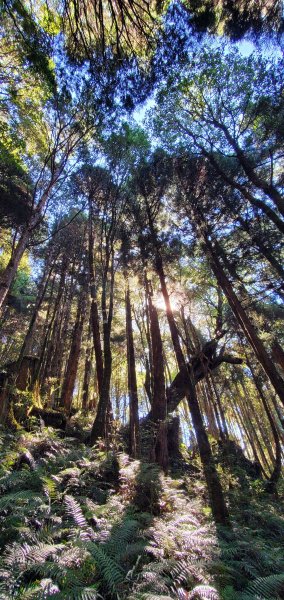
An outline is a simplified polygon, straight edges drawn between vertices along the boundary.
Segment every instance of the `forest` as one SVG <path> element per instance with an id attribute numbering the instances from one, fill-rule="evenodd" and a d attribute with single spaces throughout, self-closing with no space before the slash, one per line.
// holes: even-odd
<path id="1" fill-rule="evenodd" d="M 284 139 L 283 2 L 273 0 L 0 0 L 0 565 L 0 600 L 18 599 L 115 600 L 278 600 L 284 597 L 283 453 L 284 431 L 284 272 L 283 260 L 284 206 Z"/>

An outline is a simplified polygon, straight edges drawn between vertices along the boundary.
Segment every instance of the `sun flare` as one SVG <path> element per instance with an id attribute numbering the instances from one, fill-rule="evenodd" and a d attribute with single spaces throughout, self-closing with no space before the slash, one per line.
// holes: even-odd
<path id="1" fill-rule="evenodd" d="M 174 292 L 170 294 L 170 303 L 172 311 L 175 312 L 180 310 L 184 300 L 181 295 Z M 153 299 L 153 303 L 158 310 L 166 310 L 166 307 L 165 302 L 163 296 L 161 292 L 160 292 L 155 295 Z"/>

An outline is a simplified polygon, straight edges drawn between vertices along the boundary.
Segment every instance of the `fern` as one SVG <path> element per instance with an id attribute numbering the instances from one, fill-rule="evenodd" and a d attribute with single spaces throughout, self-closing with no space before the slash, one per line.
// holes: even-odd
<path id="1" fill-rule="evenodd" d="M 196 599 L 217 600 L 216 584 L 224 600 L 278 599 L 283 596 L 283 558 L 280 542 L 283 531 L 280 518 L 280 502 L 272 503 L 267 497 L 254 500 L 250 508 L 240 509 L 237 505 L 233 531 L 218 530 L 218 537 L 204 510 L 204 484 L 198 476 L 184 480 L 163 476 L 157 467 L 129 459 L 125 454 L 119 454 L 120 474 L 120 487 L 117 492 L 117 462 L 115 454 L 83 446 L 70 437 L 58 441 L 52 430 L 12 437 L 0 447 L 3 458 L 0 482 L 0 526 L 3 551 L 0 567 L 0 600 L 115 600 L 131 600 Z M 19 456 L 26 450 L 34 457 L 32 472 L 26 464 L 19 470 L 13 470 Z M 190 495 L 190 504 L 183 486 L 185 481 Z"/>
<path id="2" fill-rule="evenodd" d="M 142 539 L 142 540 L 127 544 L 127 545 L 119 554 L 119 560 L 120 564 L 130 563 L 133 564 L 133 561 L 140 557 L 141 560 L 141 557 L 146 553 L 147 549 L 146 545 L 145 544 L 145 540 Z"/>
<path id="3" fill-rule="evenodd" d="M 103 545 L 97 545 L 91 542 L 86 545 L 87 546 L 92 556 L 93 556 L 99 572 L 108 590 L 113 593 L 117 591 L 117 589 L 123 582 L 125 578 L 125 574 L 120 566 L 113 558 L 108 555 L 106 551 L 103 547 Z"/>
<path id="4" fill-rule="evenodd" d="M 274 574 L 267 577 L 258 578 L 251 584 L 248 587 L 245 594 L 245 598 L 254 598 L 259 595 L 264 600 L 270 600 L 283 598 L 284 592 L 284 572 L 279 574 Z"/>
<path id="5" fill-rule="evenodd" d="M 0 498 L 0 511 L 6 510 L 8 508 L 14 508 L 16 503 L 24 503 L 31 502 L 34 504 L 38 503 L 43 504 L 44 502 L 44 497 L 39 495 L 35 495 L 34 491 L 28 490 L 22 490 L 18 492 L 12 492 Z"/>
<path id="6" fill-rule="evenodd" d="M 188 600 L 196 600 L 200 599 L 211 600 L 220 600 L 220 597 L 216 589 L 210 586 L 206 585 L 200 585 L 198 586 L 197 586 L 190 592 L 188 596 Z"/>
<path id="7" fill-rule="evenodd" d="M 131 595 L 128 600 L 172 600 L 172 597 L 167 595 L 158 594 L 150 593 L 136 593 L 138 594 Z"/>
<path id="8" fill-rule="evenodd" d="M 124 554 L 127 546 L 135 537 L 139 529 L 139 522 L 131 518 L 126 518 L 122 524 L 121 523 L 117 524 L 112 528 L 110 537 L 105 546 L 109 555 L 117 559 L 118 560 L 121 555 Z"/>
<path id="9" fill-rule="evenodd" d="M 14 543 L 7 553 L 5 559 L 5 564 L 14 568 L 17 565 L 23 565 L 28 566 L 29 564 L 40 563 L 44 562 L 52 555 L 56 555 L 64 549 L 64 544 L 52 544 L 40 543 L 34 546 L 30 546 L 27 544 L 20 545 Z"/>
<path id="10" fill-rule="evenodd" d="M 66 510 L 67 515 L 72 519 L 79 528 L 79 531 L 72 529 L 71 533 L 73 537 L 77 537 L 77 533 L 81 539 L 90 540 L 94 538 L 94 533 L 93 529 L 89 526 L 85 517 L 82 511 L 80 504 L 70 495 L 66 495 L 64 499 Z"/>

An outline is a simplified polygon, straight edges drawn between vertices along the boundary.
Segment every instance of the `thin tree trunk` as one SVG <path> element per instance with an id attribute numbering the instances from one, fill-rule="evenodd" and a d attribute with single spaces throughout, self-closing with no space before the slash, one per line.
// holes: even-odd
<path id="1" fill-rule="evenodd" d="M 61 402 L 64 407 L 65 412 L 69 417 L 71 408 L 72 400 L 78 367 L 81 348 L 82 335 L 85 316 L 85 312 L 87 296 L 85 286 L 82 286 L 82 290 L 78 300 L 78 305 L 76 319 L 72 337 L 72 341 L 64 380 L 62 389 Z"/>
<path id="2" fill-rule="evenodd" d="M 145 389 L 147 393 L 150 404 L 152 406 L 153 398 L 153 380 L 154 376 L 153 369 L 153 356 L 151 339 L 150 330 L 150 323 L 149 308 L 147 296 L 147 288 L 145 279 L 144 278 L 145 298 L 145 307 L 146 325 L 145 329 L 147 342 L 149 353 L 149 360 L 146 356 L 146 368 L 145 385 Z"/>
<path id="3" fill-rule="evenodd" d="M 229 436 L 225 414 L 222 406 L 220 394 L 219 394 L 212 372 L 208 378 L 212 385 L 215 394 L 216 400 L 220 415 L 222 424 L 222 429 L 223 435 L 220 437 L 223 437 L 228 438 Z"/>
<path id="4" fill-rule="evenodd" d="M 256 426 L 254 429 L 256 437 L 258 437 L 258 431 L 262 439 L 262 443 L 259 439 L 259 445 L 262 449 L 262 456 L 265 456 L 266 465 L 270 470 L 270 465 L 267 459 L 264 450 L 265 449 L 267 453 L 272 464 L 274 464 L 274 456 L 271 441 L 268 434 L 266 429 L 266 425 L 263 419 L 263 416 L 259 414 L 256 409 L 253 416 Z M 251 403 L 251 407 L 253 408 L 253 403 L 244 382 L 242 377 L 239 383 L 239 385 L 243 391 L 243 397 L 247 399 L 249 398 Z"/>
<path id="5" fill-rule="evenodd" d="M 173 345 L 179 369 L 186 373 L 187 383 L 187 398 L 196 435 L 201 459 L 207 484 L 213 516 L 216 522 L 221 524 L 225 524 L 229 522 L 229 516 L 219 478 L 214 461 L 206 430 L 203 421 L 196 393 L 195 387 L 194 374 L 191 365 L 187 366 L 180 343 L 178 331 L 172 311 L 164 273 L 162 258 L 157 246 L 157 237 L 148 211 L 149 225 L 154 243 L 156 248 L 155 267 L 160 280 L 161 288 L 166 308 L 166 313 L 169 325 Z"/>
<path id="6" fill-rule="evenodd" d="M 263 428 L 261 423 L 255 410 L 252 416 L 253 404 L 247 402 L 248 396 L 245 387 L 241 382 L 236 383 L 236 387 L 241 404 L 243 413 L 251 431 L 251 434 L 254 439 L 259 451 L 263 464 L 266 468 L 269 474 L 270 471 L 270 464 L 265 452 L 264 453 L 264 448 L 268 450 L 266 447 L 265 435 L 263 435 Z M 241 392 L 241 391 L 243 391 L 243 396 Z M 262 437 L 262 442 L 260 437 Z M 269 480 L 269 475 L 267 477 Z"/>
<path id="7" fill-rule="evenodd" d="M 91 317 L 93 340 L 95 355 L 96 367 L 97 383 L 99 395 L 101 395 L 102 391 L 104 371 L 103 355 L 102 350 L 100 332 L 100 326 L 97 299 L 95 278 L 94 255 L 94 245 L 93 222 L 93 206 L 91 198 L 89 200 L 89 211 L 88 234 L 88 247 L 89 269 L 89 276 L 91 299 Z"/>
<path id="8" fill-rule="evenodd" d="M 67 260 L 65 256 L 62 259 L 60 278 L 58 286 L 57 294 L 54 305 L 51 319 L 47 327 L 47 331 L 41 352 L 40 363 L 39 368 L 41 385 L 43 385 L 46 377 L 49 376 L 52 358 L 54 349 L 53 345 L 57 330 L 60 324 L 59 320 L 61 301 L 64 293 L 66 282 Z M 51 300 L 48 307 L 48 313 L 51 306 Z"/>
<path id="9" fill-rule="evenodd" d="M 278 371 L 266 350 L 253 325 L 250 319 L 238 298 L 228 277 L 227 276 L 218 256 L 218 250 L 219 246 L 218 242 L 214 239 L 214 247 L 204 228 L 200 224 L 198 229 L 214 273 L 218 282 L 227 298 L 232 310 L 246 337 L 254 350 L 255 354 L 267 375 L 273 387 L 284 406 L 284 382 Z"/>
<path id="10" fill-rule="evenodd" d="M 91 314 L 90 319 L 88 332 L 88 336 L 86 354 L 85 358 L 84 377 L 83 381 L 82 402 L 82 411 L 86 414 L 88 407 L 89 393 L 89 389 L 91 370 L 92 361 L 93 353 L 93 346 L 90 342 L 92 335 L 92 331 Z"/>
<path id="11" fill-rule="evenodd" d="M 284 280 L 284 269 L 275 257 L 270 250 L 265 244 L 261 238 L 261 236 L 257 234 L 252 232 L 247 222 L 238 214 L 238 220 L 243 228 L 248 234 L 251 238 L 262 255 L 266 258 L 267 262 L 271 265 L 275 272 L 280 277 L 283 282 Z"/>
<path id="12" fill-rule="evenodd" d="M 0 311 L 1 313 L 5 305 L 5 302 L 22 258 L 30 240 L 33 232 L 40 222 L 42 217 L 42 213 L 46 205 L 52 188 L 58 179 L 62 165 L 56 169 L 52 175 L 49 183 L 44 190 L 30 219 L 26 226 L 23 230 L 17 243 L 13 248 L 11 257 L 0 279 Z"/>
<path id="13" fill-rule="evenodd" d="M 260 380 L 256 375 L 253 368 L 247 355 L 247 363 L 251 372 L 254 383 L 263 404 L 265 412 L 269 421 L 275 445 L 275 462 L 274 467 L 272 473 L 270 477 L 270 490 L 275 491 L 276 487 L 281 475 L 281 444 L 280 439 L 276 425 L 265 396 Z"/>
<path id="14" fill-rule="evenodd" d="M 0 311 L 2 312 L 5 305 L 6 298 L 8 294 L 19 266 L 19 264 L 27 247 L 28 242 L 30 238 L 30 232 L 29 228 L 26 228 L 21 235 L 21 236 L 4 271 L 1 277 L 0 282 Z"/>
<path id="15" fill-rule="evenodd" d="M 100 437 L 104 439 L 108 438 L 107 424 L 109 411 L 110 399 L 110 385 L 112 369 L 112 360 L 111 343 L 110 339 L 113 314 L 114 286 L 114 255 L 112 251 L 110 274 L 109 308 L 107 309 L 106 292 L 107 294 L 107 283 L 110 255 L 107 258 L 103 276 L 102 295 L 103 336 L 103 354 L 104 362 L 102 386 L 97 409 L 97 414 L 92 428 L 90 440 L 91 444 L 94 444 Z"/>
<path id="16" fill-rule="evenodd" d="M 157 311 L 152 301 L 152 292 L 150 283 L 145 273 L 145 283 L 148 305 L 152 352 L 153 368 L 153 386 L 152 409 L 152 416 L 153 420 L 157 425 L 157 432 L 154 449 L 156 462 L 166 471 L 168 467 L 167 422 L 166 424 L 167 410 L 167 406 L 165 382 L 163 352 L 163 348 Z"/>
<path id="17" fill-rule="evenodd" d="M 229 131 L 225 124 L 221 123 L 214 119 L 214 123 L 217 127 L 223 131 L 225 135 L 227 140 L 234 150 L 239 161 L 244 171 L 251 182 L 266 195 L 271 199 L 281 214 L 284 215 L 284 200 L 282 196 L 278 190 L 271 183 L 267 183 L 256 171 L 251 161 L 245 154 Z"/>
<path id="18" fill-rule="evenodd" d="M 233 402 L 232 404 L 232 408 L 239 430 L 244 432 L 246 436 L 248 442 L 251 448 L 252 456 L 257 464 L 259 465 L 264 476 L 268 479 L 268 477 L 265 472 L 260 459 L 257 452 L 253 436 L 247 422 L 245 420 L 243 415 L 241 411 L 237 411 Z"/>
<path id="19" fill-rule="evenodd" d="M 208 399 L 213 411 L 215 419 L 214 420 L 214 427 L 218 432 L 217 439 L 219 436 L 222 440 L 223 439 L 225 438 L 224 433 L 222 427 L 221 418 L 219 412 L 218 406 L 214 395 L 214 390 L 213 392 L 211 381 L 209 376 L 207 375 L 205 379 L 205 386 L 207 391 Z"/>
<path id="20" fill-rule="evenodd" d="M 128 381 L 129 404 L 130 418 L 130 447 L 131 455 L 135 458 L 139 457 L 140 451 L 139 428 L 138 393 L 137 390 L 137 383 L 135 363 L 135 358 L 132 323 L 131 306 L 130 293 L 128 281 L 126 283 L 125 305 L 126 313 L 126 326 L 127 348 Z"/>
<path id="21" fill-rule="evenodd" d="M 70 281 L 66 289 L 62 303 L 61 320 L 61 326 L 58 332 L 58 336 L 56 342 L 56 353 L 53 357 L 53 364 L 52 366 L 54 375 L 57 379 L 58 383 L 57 404 L 60 405 L 61 399 L 60 389 L 62 389 L 64 378 L 63 368 L 65 357 L 68 353 L 69 347 L 66 348 L 66 334 L 70 320 L 72 304 L 75 293 L 76 279 L 75 275 L 76 267 L 76 260 L 74 260 L 72 266 Z"/>
<path id="22" fill-rule="evenodd" d="M 202 152 L 204 155 L 215 168 L 218 173 L 222 176 L 223 180 L 234 188 L 240 191 L 244 198 L 248 200 L 252 206 L 262 211 L 274 225 L 278 228 L 280 232 L 284 234 L 284 222 L 272 208 L 260 199 L 255 197 L 245 186 L 237 182 L 224 171 L 220 166 L 218 162 L 212 154 L 208 152 L 202 147 L 201 148 Z"/>
<path id="23" fill-rule="evenodd" d="M 46 293 L 47 288 L 54 266 L 56 258 L 52 261 L 52 265 L 50 267 L 50 261 L 48 258 L 47 260 L 45 268 L 42 279 L 39 285 L 38 292 L 33 312 L 26 335 L 25 336 L 20 353 L 18 361 L 20 364 L 24 356 L 29 354 L 31 351 L 32 342 L 37 321 L 39 312 Z"/>

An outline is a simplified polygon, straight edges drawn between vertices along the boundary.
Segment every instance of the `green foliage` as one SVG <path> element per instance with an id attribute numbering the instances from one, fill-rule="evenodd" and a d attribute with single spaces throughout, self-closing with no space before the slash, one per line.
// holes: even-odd
<path id="1" fill-rule="evenodd" d="M 0 506 L 1 544 L 2 549 L 0 598 L 51 598 L 66 599 L 144 600 L 154 598 L 198 599 L 202 598 L 231 600 L 251 598 L 258 594 L 266 600 L 281 597 L 283 582 L 283 558 L 281 544 L 283 537 L 283 524 L 277 503 L 252 487 L 243 492 L 246 497 L 246 504 L 242 503 L 240 487 L 230 492 L 231 513 L 233 522 L 233 531 L 225 529 L 216 532 L 209 517 L 205 516 L 204 483 L 198 474 L 180 480 L 162 475 L 156 465 L 132 461 L 124 454 L 107 453 L 101 448 L 88 448 L 73 438 L 60 439 L 51 428 L 40 432 L 20 433 L 14 436 L 4 436 L 1 448 Z M 94 493 L 94 486 L 105 493 L 100 497 Z"/>
<path id="2" fill-rule="evenodd" d="M 159 514 L 160 510 L 160 471 L 157 465 L 142 463 L 142 464 L 136 479 L 135 492 L 135 505 L 142 511 L 146 511 L 155 514 Z"/>
<path id="3" fill-rule="evenodd" d="M 250 585 L 248 587 L 244 596 L 245 599 L 254 598 L 259 595 L 264 600 L 268 600 L 274 598 L 280 598 L 283 596 L 284 588 L 284 576 L 283 572 L 278 574 L 274 574 L 266 577 L 259 577 Z"/>
<path id="4" fill-rule="evenodd" d="M 19 225 L 26 221 L 30 215 L 29 179 L 23 165 L 19 159 L 17 152 L 20 140 L 15 139 L 11 139 L 10 148 L 7 139 L 6 143 L 0 142 L 0 185 L 1 195 L 0 218 L 0 223 L 5 226 L 15 224 Z"/>
<path id="5" fill-rule="evenodd" d="M 14 50 L 17 49 L 19 58 L 24 66 L 29 66 L 34 73 L 42 77 L 43 81 L 50 89 L 54 90 L 55 84 L 55 79 L 53 69 L 49 59 L 49 54 L 51 50 L 50 41 L 46 33 L 40 26 L 34 13 L 29 9 L 28 5 L 20 0 L 4 0 L 1 4 L 2 19 L 6 27 L 9 28 L 10 34 L 14 42 Z"/>

